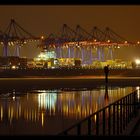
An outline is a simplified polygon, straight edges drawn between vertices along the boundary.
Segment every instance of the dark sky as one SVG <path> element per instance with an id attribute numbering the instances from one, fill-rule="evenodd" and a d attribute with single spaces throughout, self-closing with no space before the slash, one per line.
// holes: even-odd
<path id="1" fill-rule="evenodd" d="M 129 40 L 134 41 L 140 40 L 140 6 L 122 5 L 111 5 L 107 6 L 103 5 L 81 5 L 77 6 L 71 5 L 62 5 L 64 6 L 56 5 L 33 6 L 23 5 L 12 6 L 8 5 L 10 6 L 0 6 L 0 28 L 1 30 L 5 29 L 10 21 L 11 18 L 15 18 L 16 21 L 27 30 L 33 34 L 37 35 L 35 36 L 47 35 L 52 32 L 54 33 L 58 33 L 61 29 L 63 24 L 65 23 L 71 27 L 71 28 L 75 28 L 78 23 L 88 31 L 90 31 L 91 30 L 93 26 L 97 26 L 102 29 L 103 29 L 107 26 L 111 28 L 116 32 L 125 38 Z"/>

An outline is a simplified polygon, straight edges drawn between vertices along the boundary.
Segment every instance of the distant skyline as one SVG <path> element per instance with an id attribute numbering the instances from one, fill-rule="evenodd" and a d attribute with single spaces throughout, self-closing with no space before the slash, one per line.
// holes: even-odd
<path id="1" fill-rule="evenodd" d="M 13 18 L 24 28 L 31 33 L 37 36 L 45 35 L 46 36 L 50 34 L 50 33 L 54 33 L 58 34 L 62 28 L 63 24 L 66 24 L 72 28 L 75 29 L 77 24 L 81 25 L 81 26 L 89 32 L 90 32 L 93 27 L 96 26 L 100 28 L 101 29 L 106 29 L 104 28 L 109 27 L 112 29 L 120 35 L 127 39 L 131 41 L 136 41 L 140 40 L 140 6 L 128 5 L 108 5 L 110 6 L 104 5 L 62 5 L 64 6 L 58 5 L 44 5 L 36 6 L 38 5 L 33 6 L 25 5 L 15 5 L 17 6 L 11 5 L 1 5 L 0 8 L 0 30 L 5 30 L 9 23 L 11 18 Z M 135 55 L 139 55 L 137 50 L 133 49 L 135 53 L 135 54 L 130 55 L 131 57 Z M 131 50 L 130 53 L 132 52 Z"/>

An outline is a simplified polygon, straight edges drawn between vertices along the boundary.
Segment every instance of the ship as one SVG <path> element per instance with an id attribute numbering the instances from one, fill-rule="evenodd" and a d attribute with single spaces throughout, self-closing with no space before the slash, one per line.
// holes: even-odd
<path id="1" fill-rule="evenodd" d="M 136 67 L 129 62 L 118 60 L 112 61 L 114 60 L 110 60 L 103 62 L 96 61 L 91 65 L 86 62 L 86 66 L 80 58 L 58 58 L 55 52 L 53 51 L 48 51 L 44 48 L 39 54 L 38 56 L 33 59 L 17 57 L 13 56 L 5 57 L 0 57 L 0 76 L 1 78 L 12 77 L 38 77 L 36 76 L 42 77 L 40 76 L 47 77 L 54 77 L 73 76 L 103 76 L 105 75 L 104 70 L 104 66 L 108 65 L 109 63 L 109 75 L 112 76 L 120 76 L 135 77 L 139 77 L 140 75 L 140 67 Z M 140 64 L 139 60 L 137 63 Z"/>

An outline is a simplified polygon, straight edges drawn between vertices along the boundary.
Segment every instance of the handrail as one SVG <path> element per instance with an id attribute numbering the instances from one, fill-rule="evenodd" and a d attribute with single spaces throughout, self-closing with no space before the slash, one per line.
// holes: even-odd
<path id="1" fill-rule="evenodd" d="M 88 134 L 91 134 L 91 117 L 93 117 L 95 115 L 99 115 L 99 113 L 103 112 L 103 136 L 105 133 L 105 112 L 108 107 L 109 111 L 110 114 L 110 111 L 110 110 L 113 105 L 113 122 L 114 120 L 113 125 L 113 133 L 115 133 L 115 131 L 116 127 L 114 123 L 115 123 L 115 119 L 116 117 L 120 119 L 121 120 L 117 120 L 117 133 L 119 133 L 119 127 L 120 123 L 124 122 L 122 120 L 122 118 L 119 118 L 119 114 L 120 115 L 126 118 L 126 120 L 127 118 L 129 123 L 131 112 L 132 114 L 133 109 L 131 109 L 131 106 L 135 106 L 136 105 L 136 100 L 135 95 L 137 94 L 137 90 L 132 91 L 131 93 L 112 103 L 111 103 L 103 108 L 97 111 L 76 123 L 71 126 L 63 131 L 57 134 L 60 135 L 67 135 L 68 132 L 74 128 L 78 127 L 77 128 L 77 131 L 79 135 L 81 134 L 80 127 L 81 126 L 83 122 L 88 121 Z M 126 107 L 120 109 L 120 112 L 118 112 L 119 108 L 119 105 L 123 106 L 125 105 Z M 117 106 L 117 116 L 115 116 L 115 106 Z M 109 135 L 110 133 L 110 119 L 108 119 L 109 121 L 108 120 L 109 128 Z M 96 121 L 96 123 L 97 131 L 98 131 L 98 127 L 97 124 L 100 123 Z M 125 126 L 125 123 L 123 127 L 124 127 L 124 129 L 127 124 L 127 121 Z M 122 132 L 122 127 L 120 130 L 121 134 Z M 111 117 L 109 113 L 109 118 L 111 118 Z M 133 98 L 132 94 L 133 95 L 135 96 Z M 134 113 L 135 111 L 135 107 L 134 108 Z M 127 110 L 128 108 L 128 112 L 127 114 Z M 98 132 L 96 133 L 98 136 Z M 98 116 L 97 119 L 99 119 Z M 130 98 L 131 95 L 132 97 Z"/>

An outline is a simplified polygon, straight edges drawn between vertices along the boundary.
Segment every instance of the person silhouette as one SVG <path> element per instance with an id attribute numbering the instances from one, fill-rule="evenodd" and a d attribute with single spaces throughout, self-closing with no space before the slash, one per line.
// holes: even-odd
<path id="1" fill-rule="evenodd" d="M 108 65 L 104 67 L 105 78 L 105 82 L 108 83 L 108 79 L 109 69 L 109 65 Z"/>

